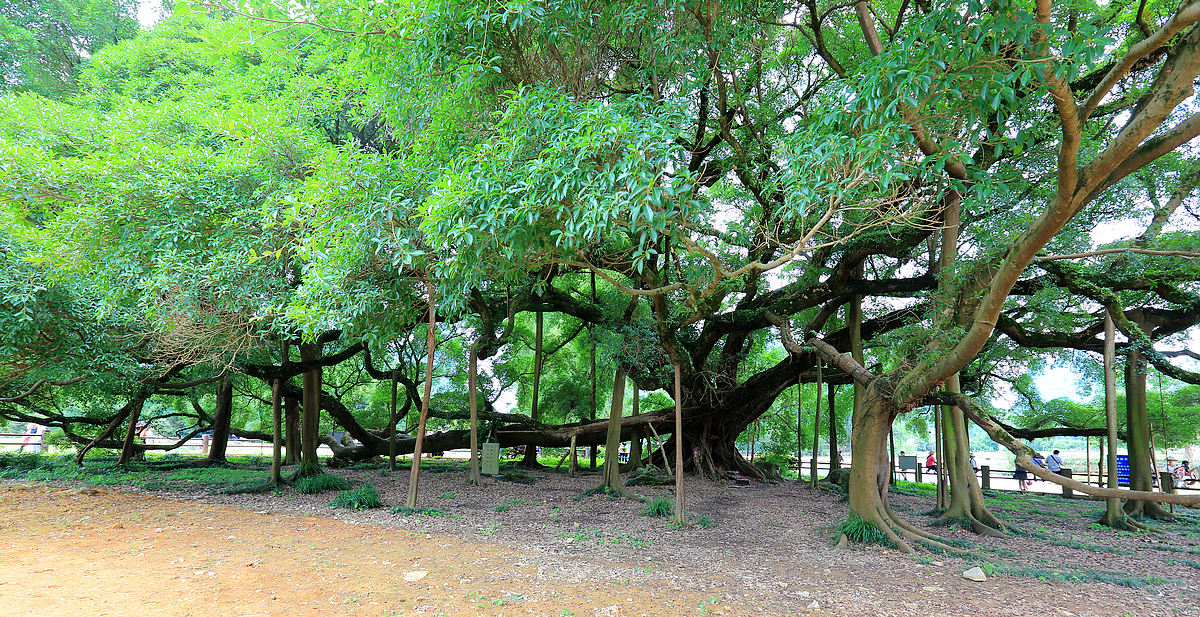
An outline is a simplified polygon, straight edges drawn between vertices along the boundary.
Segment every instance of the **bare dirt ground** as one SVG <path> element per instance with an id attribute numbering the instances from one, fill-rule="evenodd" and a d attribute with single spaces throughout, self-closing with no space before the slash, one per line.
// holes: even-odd
<path id="1" fill-rule="evenodd" d="M 422 474 L 420 503 L 426 514 L 393 514 L 389 507 L 403 503 L 407 474 L 365 469 L 333 472 L 376 486 L 388 507 L 362 512 L 330 509 L 331 493 L 301 496 L 288 488 L 277 494 L 233 495 L 58 487 L 12 483 L 0 486 L 0 615 L 309 615 L 338 613 L 373 616 L 423 615 L 670 616 L 680 615 L 947 616 L 1200 616 L 1200 531 L 1194 510 L 1162 534 L 1117 533 L 1089 526 L 1103 503 L 1050 497 L 998 499 L 992 509 L 1028 534 L 996 540 L 948 527 L 926 527 L 940 535 L 975 545 L 968 559 L 926 554 L 906 555 L 881 547 L 833 550 L 833 525 L 847 513 L 838 496 L 789 483 L 735 487 L 688 477 L 689 513 L 711 518 L 713 527 L 669 530 L 662 519 L 640 516 L 644 503 L 579 494 L 598 479 L 534 471 L 534 485 L 485 479 L 485 487 L 467 487 L 460 472 Z M 896 494 L 892 501 L 913 523 L 928 525 L 928 499 Z M 980 583 L 962 578 L 964 569 L 989 563 L 1008 570 Z M 641 496 L 667 495 L 666 488 L 636 487 Z M 1124 580 L 1125 586 L 1095 580 Z"/>

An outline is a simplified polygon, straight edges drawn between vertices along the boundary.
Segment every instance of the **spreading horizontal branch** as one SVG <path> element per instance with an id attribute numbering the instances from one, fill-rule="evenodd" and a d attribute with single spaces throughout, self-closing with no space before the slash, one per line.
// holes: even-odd
<path id="1" fill-rule="evenodd" d="M 1155 250 L 1132 248 L 1112 248 L 1074 254 L 1037 257 L 1034 261 L 1043 262 L 1084 258 L 1119 253 L 1129 253 L 1168 256 L 1176 256 L 1190 258 L 1200 258 L 1200 253 L 1196 252 Z"/>

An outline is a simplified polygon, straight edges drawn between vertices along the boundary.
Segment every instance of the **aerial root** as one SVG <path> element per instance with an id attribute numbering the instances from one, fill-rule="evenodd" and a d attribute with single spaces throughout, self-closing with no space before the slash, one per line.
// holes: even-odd
<path id="1" fill-rule="evenodd" d="M 892 521 L 901 528 L 915 535 L 925 537 L 931 540 L 936 540 L 936 537 L 914 526 L 906 521 L 892 510 L 889 504 L 885 504 L 884 507 L 888 517 Z"/>
<path id="2" fill-rule="evenodd" d="M 912 554 L 915 550 L 909 540 L 905 536 L 905 531 L 898 524 L 897 518 L 890 513 L 889 508 L 880 500 L 876 500 L 876 516 L 881 522 L 880 528 L 888 539 L 899 549 L 903 552 Z"/>
<path id="3" fill-rule="evenodd" d="M 990 512 L 985 506 L 980 505 L 972 510 L 972 517 L 990 529 L 997 535 L 985 534 L 994 537 L 1004 537 L 1004 532 L 1006 529 L 1007 525 Z"/>
<path id="4" fill-rule="evenodd" d="M 1119 512 L 1116 517 L 1110 517 L 1107 513 L 1103 515 L 1098 519 L 1097 523 L 1116 530 L 1127 531 L 1153 531 L 1149 526 L 1133 520 L 1123 512 Z"/>
<path id="5" fill-rule="evenodd" d="M 969 552 L 951 546 L 932 534 L 919 529 L 906 522 L 892 511 L 889 505 L 883 503 L 880 513 L 893 529 L 895 533 L 906 540 L 907 552 L 915 552 L 911 545 L 915 544 L 922 546 L 929 550 L 960 556 L 969 556 Z"/>
<path id="6" fill-rule="evenodd" d="M 971 519 L 974 531 L 978 534 L 989 537 L 1002 538 L 1007 537 L 1003 532 L 980 521 L 972 516 Z"/>
<path id="7" fill-rule="evenodd" d="M 952 514 L 948 511 L 944 512 L 934 520 L 943 522 L 950 521 L 956 521 L 968 523 L 973 531 L 977 534 L 990 537 L 1003 538 L 1007 536 L 1000 530 L 1003 529 L 1003 523 L 999 524 L 1000 529 L 983 521 L 972 512 L 969 511 L 962 514 Z"/>

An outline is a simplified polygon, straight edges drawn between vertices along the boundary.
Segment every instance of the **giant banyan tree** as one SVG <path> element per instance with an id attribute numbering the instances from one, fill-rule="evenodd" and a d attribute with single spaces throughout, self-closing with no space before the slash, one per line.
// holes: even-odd
<path id="1" fill-rule="evenodd" d="M 968 521 L 981 533 L 999 532 L 967 463 L 967 424 L 976 423 L 1034 474 L 1085 493 L 1128 500 L 1136 514 L 1156 514 L 1154 502 L 1193 503 L 1197 499 L 1150 492 L 1142 469 L 1132 492 L 1089 486 L 1041 472 L 1016 431 L 989 413 L 980 356 L 1069 349 L 1100 356 L 1108 341 L 1129 367 L 1125 385 L 1135 394 L 1148 365 L 1177 381 L 1200 383 L 1179 348 L 1200 320 L 1195 152 L 1200 116 L 1191 95 L 1200 71 L 1200 2 L 1140 2 L 568 2 L 524 4 L 446 2 L 365 11 L 352 2 L 301 10 L 269 1 L 186 3 L 157 27 L 99 49 L 57 88 L 31 87 L 13 73 L 0 117 L 0 198 L 8 212 L 0 231 L 5 339 L 0 357 L 0 417 L 55 426 L 82 448 L 121 448 L 123 461 L 147 449 L 171 449 L 203 431 L 280 440 L 314 466 L 317 442 L 332 447 L 335 462 L 470 447 L 483 436 L 506 446 L 596 446 L 653 432 L 690 472 L 714 475 L 730 469 L 762 479 L 735 446 L 736 438 L 796 384 L 852 385 L 850 511 L 903 548 L 938 542 L 896 516 L 888 505 L 888 436 L 897 419 L 921 407 L 941 405 L 951 489 L 946 515 Z M 149 416 L 181 426 L 176 444 L 151 446 L 133 441 L 133 426 Z M 666 392 L 656 406 L 620 418 L 626 374 L 636 393 Z M 1132 452 L 1145 438 L 1136 395 L 1124 431 Z M 278 432 L 251 409 L 265 406 L 280 420 Z M 358 442 L 347 446 L 322 431 L 337 426 Z M 516 398 L 515 412 L 497 410 L 504 396 Z M 1107 316 L 1123 340 L 1104 334 Z"/>

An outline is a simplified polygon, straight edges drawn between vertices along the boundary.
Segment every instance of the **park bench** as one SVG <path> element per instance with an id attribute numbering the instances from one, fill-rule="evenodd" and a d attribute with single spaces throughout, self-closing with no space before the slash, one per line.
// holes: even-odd
<path id="1" fill-rule="evenodd" d="M 0 433 L 0 449 L 9 449 L 18 450 L 25 446 L 33 448 L 32 452 L 40 452 L 43 446 L 44 433 L 40 433 L 33 435 L 26 433 Z"/>

